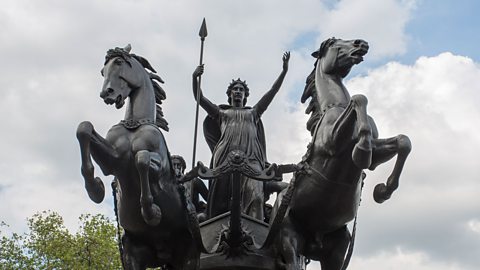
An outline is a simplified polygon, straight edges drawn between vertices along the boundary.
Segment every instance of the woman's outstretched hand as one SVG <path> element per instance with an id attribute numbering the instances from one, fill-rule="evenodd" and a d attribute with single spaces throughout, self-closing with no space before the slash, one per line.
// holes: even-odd
<path id="1" fill-rule="evenodd" d="M 288 70 L 288 66 L 290 57 L 290 52 L 288 51 L 284 53 L 282 58 L 283 62 L 283 70 Z"/>

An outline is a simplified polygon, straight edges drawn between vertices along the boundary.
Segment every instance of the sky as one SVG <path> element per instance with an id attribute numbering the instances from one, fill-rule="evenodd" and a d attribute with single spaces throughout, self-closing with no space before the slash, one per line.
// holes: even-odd
<path id="1" fill-rule="evenodd" d="M 80 173 L 80 154 L 74 131 L 81 121 L 90 120 L 101 135 L 123 118 L 124 111 L 105 104 L 99 97 L 103 80 L 100 74 L 106 50 L 131 44 L 132 52 L 147 58 L 163 79 L 167 97 L 162 108 L 171 130 L 164 133 L 171 153 L 183 155 L 191 165 L 195 105 L 191 88 L 191 75 L 198 63 L 200 46 L 198 32 L 202 19 L 206 17 L 208 30 L 204 53 L 205 71 L 202 81 L 203 94 L 217 104 L 226 103 L 225 90 L 232 78 L 247 79 L 250 90 L 249 104 L 254 104 L 272 84 L 281 71 L 283 51 L 291 51 L 290 69 L 280 91 L 262 118 L 265 126 L 269 161 L 281 164 L 299 162 L 311 137 L 304 126 L 308 118 L 300 101 L 305 79 L 312 69 L 314 60 L 310 55 L 325 38 L 363 39 L 369 42 L 370 50 L 363 63 L 355 67 L 344 81 L 351 94 L 364 94 L 369 98 L 368 112 L 375 120 L 382 138 L 404 133 L 410 137 L 413 147 L 400 180 L 400 186 L 390 200 L 380 205 L 373 201 L 372 193 L 375 185 L 385 181 L 393 167 L 393 162 L 386 163 L 372 172 L 368 171 L 358 216 L 357 237 L 350 269 L 475 270 L 480 263 L 480 168 L 479 163 L 480 135 L 480 83 L 479 17 L 480 3 L 476 1 L 390 0 L 367 0 L 227 1 L 223 0 L 191 1 L 76 0 L 72 1 L 48 0 L 41 1 L 4 0 L 0 12 L 0 49 L 3 63 L 0 67 L 0 114 L 2 118 L 0 143 L 0 219 L 10 225 L 9 230 L 18 232 L 26 229 L 26 218 L 37 212 L 49 209 L 60 212 L 69 228 L 75 228 L 80 213 L 100 213 L 113 217 L 112 198 L 108 195 L 102 204 L 94 204 L 87 196 Z M 200 134 L 197 158 L 208 164 L 210 153 Z M 103 177 L 97 167 L 97 175 L 102 176 L 109 195 L 111 176 Z M 320 270 L 319 262 L 312 262 L 307 269 Z"/>

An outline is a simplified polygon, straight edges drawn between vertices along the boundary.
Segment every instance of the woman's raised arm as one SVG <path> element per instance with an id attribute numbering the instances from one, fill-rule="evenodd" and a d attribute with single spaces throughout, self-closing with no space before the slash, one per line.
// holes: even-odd
<path id="1" fill-rule="evenodd" d="M 254 107 L 257 111 L 259 115 L 262 115 L 263 113 L 267 108 L 268 107 L 279 90 L 282 84 L 286 74 L 288 70 L 288 65 L 290 57 L 290 52 L 285 52 L 283 55 L 282 60 L 283 62 L 282 71 L 279 76 L 274 83 L 271 88 L 258 102 Z"/>
<path id="2" fill-rule="evenodd" d="M 198 93 L 199 99 L 200 97 L 199 103 L 202 108 L 211 116 L 215 118 L 218 114 L 219 110 L 218 106 L 214 104 L 209 100 L 205 97 L 203 95 L 202 91 L 198 86 L 198 77 L 199 77 L 203 74 L 204 70 L 204 65 L 199 65 L 195 70 L 192 75 L 192 87 L 195 100 L 197 100 L 197 91 L 201 91 Z"/>

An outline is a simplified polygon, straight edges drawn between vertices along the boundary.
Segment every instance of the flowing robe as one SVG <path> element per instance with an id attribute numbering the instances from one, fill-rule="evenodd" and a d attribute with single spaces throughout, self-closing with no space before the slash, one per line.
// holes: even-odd
<path id="1" fill-rule="evenodd" d="M 214 118 L 208 115 L 204 123 L 204 133 L 213 155 L 211 164 L 214 168 L 222 164 L 225 160 L 230 152 L 234 150 L 240 150 L 246 154 L 249 164 L 257 170 L 260 171 L 265 168 L 266 159 L 264 130 L 260 119 L 260 115 L 255 108 L 246 107 L 240 108 L 236 108 L 226 105 L 220 105 L 218 115 Z M 261 220 L 263 220 L 263 207 L 264 201 L 263 182 L 242 177 L 241 182 L 241 203 L 242 212 Z M 210 180 L 208 202 L 208 219 L 230 210 L 230 201 L 232 193 L 231 183 L 228 177 L 220 179 Z"/>

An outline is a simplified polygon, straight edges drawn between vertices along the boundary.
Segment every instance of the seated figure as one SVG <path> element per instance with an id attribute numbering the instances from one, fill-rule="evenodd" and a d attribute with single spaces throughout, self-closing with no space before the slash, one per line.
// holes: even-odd
<path id="1" fill-rule="evenodd" d="M 202 180 L 198 178 L 194 178 L 191 185 L 187 184 L 186 185 L 187 190 L 189 195 L 191 193 L 191 198 L 193 205 L 194 205 L 200 222 L 204 221 L 206 218 L 206 213 L 207 206 L 204 201 L 200 200 L 200 195 L 206 201 L 208 197 L 208 190 L 206 186 Z M 175 173 L 176 178 L 179 179 L 183 176 L 186 168 L 186 163 L 183 157 L 178 155 L 172 155 L 171 157 L 172 163 Z"/>

